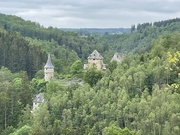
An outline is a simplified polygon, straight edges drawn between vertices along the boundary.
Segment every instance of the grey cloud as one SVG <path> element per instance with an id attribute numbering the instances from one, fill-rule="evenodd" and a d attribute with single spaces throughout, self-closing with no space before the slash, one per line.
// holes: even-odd
<path id="1" fill-rule="evenodd" d="M 22 17 L 28 20 L 36 21 L 43 25 L 47 26 L 66 27 L 129 27 L 133 24 L 156 21 L 164 19 L 169 19 L 173 17 L 177 17 L 180 13 L 180 9 L 179 8 L 180 4 L 180 0 L 163 0 L 165 1 L 159 0 L 77 0 L 50 0 L 52 1 L 46 0 L 13 0 L 15 1 L 8 0 L 4 1 L 0 0 L 0 6 L 1 4 L 0 12 L 10 14 L 14 14 Z"/>

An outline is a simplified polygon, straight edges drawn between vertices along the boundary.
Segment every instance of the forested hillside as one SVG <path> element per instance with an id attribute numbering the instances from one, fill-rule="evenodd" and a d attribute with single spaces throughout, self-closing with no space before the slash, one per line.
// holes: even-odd
<path id="1" fill-rule="evenodd" d="M 137 28 L 132 26 L 131 34 L 80 37 L 76 34 L 72 32 L 65 32 L 53 27 L 46 28 L 30 21 L 25 21 L 19 17 L 0 14 L 0 59 L 0 122 L 0 135 L 99 135 L 179 135 L 180 131 L 180 48 L 180 26 L 179 19 L 174 19 L 155 23 L 139 24 Z M 86 58 L 96 48 L 102 55 L 107 65 L 106 71 L 99 71 L 94 68 L 84 71 L 82 65 Z M 43 79 L 43 67 L 47 59 L 48 52 L 52 57 L 52 62 L 55 67 L 55 76 L 51 81 L 47 82 Z M 43 93 L 45 100 L 35 111 L 32 111 L 32 107 L 34 96 L 39 93 Z M 117 51 L 124 53 L 123 59 L 119 64 L 115 61 L 110 62 L 112 55 Z"/>
<path id="2" fill-rule="evenodd" d="M 39 47 L 34 46 L 30 46 L 29 42 L 28 42 L 20 36 L 19 35 L 9 31 L 7 32 L 3 31 L 0 31 L 0 60 L 1 58 L 0 65 L 1 67 L 4 66 L 9 68 L 12 72 L 27 71 L 28 75 L 31 77 L 33 77 L 38 70 L 42 69 L 42 64 L 43 66 L 44 61 L 46 61 L 46 55 L 44 51 Z"/>
<path id="3" fill-rule="evenodd" d="M 64 31 L 69 31 L 73 32 L 78 33 L 78 35 L 82 36 L 95 35 L 115 34 L 119 34 L 130 33 L 131 31 L 131 29 L 129 28 L 59 28 Z"/>
<path id="4" fill-rule="evenodd" d="M 108 46 L 114 50 L 118 51 L 125 53 L 131 52 L 136 53 L 143 53 L 149 50 L 150 47 L 151 49 L 151 41 L 156 38 L 160 35 L 166 35 L 173 32 L 180 32 L 180 20 L 179 18 L 175 18 L 177 19 L 174 19 L 163 21 L 151 23 L 138 24 L 137 26 L 133 25 L 132 24 L 131 30 L 131 34 L 113 35 L 105 35 L 101 37 L 99 37 L 97 42 L 100 44 Z"/>
<path id="5" fill-rule="evenodd" d="M 18 35 L 26 44 L 31 45 L 31 48 L 38 51 L 36 48 L 42 49 L 35 55 L 40 55 L 38 54 L 42 52 L 40 51 L 45 51 L 46 54 L 43 55 L 43 57 L 47 57 L 47 53 L 48 53 L 52 54 L 54 63 L 56 68 L 57 73 L 67 73 L 69 69 L 73 62 L 79 58 L 83 61 L 87 58 L 88 54 L 92 52 L 96 47 L 94 42 L 93 37 L 83 38 L 79 37 L 76 33 L 70 32 L 65 32 L 53 27 L 45 28 L 37 23 L 32 22 L 30 21 L 26 21 L 20 18 L 15 16 L 9 15 L 0 14 L 0 26 L 4 32 L 6 31 L 12 33 L 11 35 L 14 36 Z M 32 69 L 36 72 L 40 69 L 42 69 L 42 62 L 46 63 L 45 59 L 42 59 L 40 65 L 41 63 L 41 68 L 36 69 Z M 2 42 L 1 46 L 6 46 L 6 42 Z M 12 44 L 11 40 L 10 40 L 8 44 L 8 46 Z M 2 66 L 6 66 L 11 69 L 12 69 L 12 68 L 6 65 L 2 65 Z M 24 70 L 24 68 L 21 68 L 17 70 Z M 13 69 L 12 72 L 13 71 L 18 71 Z M 34 74 L 31 75 L 34 76 Z"/>
<path id="6" fill-rule="evenodd" d="M 91 52 L 95 49 L 99 51 L 104 57 L 105 63 L 108 63 L 111 59 L 114 53 L 117 52 L 127 53 L 130 52 L 136 53 L 140 53 L 148 51 L 151 46 L 151 41 L 156 38 L 160 35 L 164 35 L 168 33 L 176 32 L 180 32 L 180 21 L 178 18 L 159 22 L 139 24 L 136 26 L 132 24 L 131 30 L 131 34 L 123 34 L 107 35 L 109 34 L 103 36 L 99 35 L 90 35 L 86 37 L 82 37 L 77 34 L 73 32 L 65 32 L 56 28 L 51 27 L 45 28 L 38 23 L 23 20 L 22 18 L 16 16 L 0 14 L 0 27 L 5 30 L 8 31 L 19 33 L 22 37 L 26 37 L 26 40 L 36 46 L 41 46 L 40 48 L 44 50 L 47 53 L 51 53 L 55 62 L 55 66 L 57 69 L 58 73 L 67 73 L 67 72 L 77 57 L 84 63 Z M 75 59 L 70 59 L 74 57 Z M 68 62 L 63 60 L 68 60 Z M 59 53 L 62 51 L 63 53 Z M 69 57 L 67 56 L 72 55 Z"/>

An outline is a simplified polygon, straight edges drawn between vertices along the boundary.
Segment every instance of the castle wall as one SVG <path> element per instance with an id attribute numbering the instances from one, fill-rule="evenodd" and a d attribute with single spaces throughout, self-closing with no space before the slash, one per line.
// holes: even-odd
<path id="1" fill-rule="evenodd" d="M 102 70 L 103 65 L 103 61 L 101 60 L 88 59 L 88 68 L 96 67 L 98 70 Z"/>

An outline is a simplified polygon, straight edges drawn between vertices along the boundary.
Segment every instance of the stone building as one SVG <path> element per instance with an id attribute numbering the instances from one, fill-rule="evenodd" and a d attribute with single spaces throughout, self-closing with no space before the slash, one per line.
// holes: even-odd
<path id="1" fill-rule="evenodd" d="M 44 97 L 42 93 L 40 93 L 36 95 L 33 101 L 33 111 L 36 110 L 36 107 L 37 109 L 39 105 L 44 102 Z"/>
<path id="2" fill-rule="evenodd" d="M 44 77 L 45 81 L 49 81 L 50 79 L 54 77 L 54 66 L 52 64 L 51 60 L 50 55 L 48 55 L 48 59 L 45 66 L 44 67 Z"/>
<path id="3" fill-rule="evenodd" d="M 105 64 L 103 62 L 103 58 L 97 50 L 95 50 L 89 55 L 88 60 L 88 64 L 84 64 L 84 69 L 88 69 L 94 67 L 98 69 L 99 70 L 105 70 L 106 68 Z"/>
<path id="4" fill-rule="evenodd" d="M 113 61 L 121 62 L 123 59 L 123 55 L 119 53 L 115 53 L 112 59 L 111 60 L 111 61 L 115 60 Z"/>

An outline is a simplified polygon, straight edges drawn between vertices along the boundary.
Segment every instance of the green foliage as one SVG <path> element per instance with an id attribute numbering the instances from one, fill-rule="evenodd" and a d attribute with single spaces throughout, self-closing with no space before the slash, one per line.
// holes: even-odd
<path id="1" fill-rule="evenodd" d="M 28 108 L 24 109 L 23 114 L 17 114 L 23 118 L 19 120 L 19 126 L 16 131 L 25 125 L 31 126 L 31 134 L 77 134 L 81 135 L 86 134 L 110 134 L 121 135 L 146 134 L 150 135 L 155 134 L 165 135 L 171 133 L 175 135 L 179 133 L 180 126 L 179 121 L 179 114 L 180 106 L 179 95 L 175 88 L 176 88 L 174 84 L 179 84 L 178 77 L 179 72 L 178 65 L 179 61 L 176 60 L 178 56 L 177 50 L 179 50 L 179 46 L 166 46 L 164 41 L 166 38 L 160 37 L 153 42 L 154 45 L 151 51 L 140 55 L 130 53 L 124 57 L 123 61 L 119 63 L 112 73 L 108 70 L 103 77 L 101 72 L 95 69 L 90 69 L 85 72 L 85 76 L 88 82 L 91 86 L 87 84 L 81 85 L 74 84 L 74 85 L 65 86 L 58 80 L 51 81 L 46 84 L 46 89 L 45 94 L 46 102 L 39 106 L 33 117 L 28 113 L 30 112 Z M 33 87 L 39 89 L 45 87 L 37 84 L 43 84 L 42 79 L 33 79 L 29 85 L 23 85 L 22 81 L 26 80 L 22 73 L 18 78 L 13 79 L 13 88 L 16 88 L 17 93 L 21 94 L 25 87 Z M 1 103 L 2 113 L 6 112 L 4 104 L 6 103 L 11 105 L 9 101 L 0 96 L 2 102 Z M 1 85 L 4 94 L 10 88 L 6 87 L 8 78 Z M 20 103 L 20 107 L 24 107 L 23 103 L 26 102 L 18 96 Z M 163 49 L 160 55 L 156 49 L 161 48 Z M 174 38 L 179 35 L 172 35 Z M 12 74 L 5 70 L 5 73 Z M 7 126 L 12 126 L 8 122 Z M 0 116 L 3 120 L 4 115 Z M 1 131 L 5 131 L 2 128 Z"/>
<path id="2" fill-rule="evenodd" d="M 32 133 L 31 133 L 32 135 L 41 134 L 51 134 L 51 131 L 49 131 L 49 128 L 48 128 L 50 124 L 50 116 L 49 111 L 47 107 L 47 104 L 43 104 L 39 110 L 37 110 L 37 113 L 35 110 L 34 116 L 32 128 Z"/>
<path id="3" fill-rule="evenodd" d="M 180 19 L 178 18 L 174 19 L 172 19 L 158 22 L 154 22 L 153 26 L 152 23 L 147 23 L 139 24 L 136 26 L 136 30 L 134 27 L 135 27 L 133 24 L 131 29 L 132 33 L 130 34 L 112 35 L 100 36 L 96 38 L 94 39 L 96 39 L 99 46 L 104 46 L 102 45 L 107 44 L 109 45 L 109 49 L 112 50 L 119 51 L 125 53 L 130 52 L 139 53 L 143 53 L 150 50 L 152 46 L 151 41 L 161 35 L 166 35 L 169 33 L 180 32 Z M 166 39 L 170 41 L 169 38 L 166 37 Z M 168 43 L 171 44 L 171 42 Z"/>
<path id="4" fill-rule="evenodd" d="M 83 76 L 83 69 L 82 62 L 80 60 L 76 60 L 78 61 L 75 61 L 72 65 L 70 69 L 71 73 L 76 76 L 81 77 Z"/>
<path id="5" fill-rule="evenodd" d="M 14 78 L 14 75 L 7 69 L 2 67 L 0 71 L 2 77 L 0 81 L 0 101 L 1 99 L 0 108 L 1 106 L 0 113 L 1 113 L 0 118 L 0 124 L 1 122 L 0 131 L 1 133 L 10 132 L 10 128 L 13 131 L 11 127 L 12 127 L 16 128 L 18 124 L 19 120 L 19 118 L 21 115 L 21 109 L 28 104 L 31 104 L 32 102 L 31 91 L 28 89 L 30 88 L 28 79 L 27 78 L 27 74 L 23 72 L 21 73 L 20 78 Z"/>
<path id="6" fill-rule="evenodd" d="M 135 132 L 131 131 L 127 128 L 122 129 L 113 125 L 112 126 L 106 127 L 103 129 L 103 135 L 135 135 Z"/>
<path id="7" fill-rule="evenodd" d="M 39 48 L 34 46 L 30 46 L 29 42 L 28 42 L 21 36 L 15 33 L 11 32 L 5 33 L 7 32 L 0 32 L 0 56 L 1 60 L 0 62 L 0 66 L 4 66 L 11 70 L 12 72 L 27 71 L 28 74 L 31 79 L 40 68 L 41 70 L 41 66 L 42 64 L 45 60 L 45 52 L 43 51 Z"/>
<path id="8" fill-rule="evenodd" d="M 85 82 L 92 86 L 94 86 L 98 81 L 99 80 L 103 77 L 103 73 L 100 71 L 99 71 L 95 68 L 91 68 L 89 69 L 85 72 L 84 79 Z"/>
<path id="9" fill-rule="evenodd" d="M 19 129 L 15 132 L 10 134 L 11 135 L 30 135 L 31 129 L 32 128 L 26 125 L 23 126 L 23 127 Z"/>
<path id="10" fill-rule="evenodd" d="M 35 77 L 35 78 L 40 79 L 44 78 L 44 70 L 40 70 L 36 72 Z"/>
<path id="11" fill-rule="evenodd" d="M 33 78 L 30 83 L 31 85 L 31 89 L 34 95 L 35 94 L 41 93 L 46 91 L 46 84 L 47 82 L 43 79 L 39 79 Z"/>
<path id="12" fill-rule="evenodd" d="M 24 126 L 24 125 L 28 125 L 28 126 L 32 125 L 32 121 L 33 115 L 31 108 L 32 109 L 30 105 L 28 105 L 24 108 L 23 109 L 21 112 L 21 117 L 19 119 L 18 127 L 20 128 Z"/>
<path id="13" fill-rule="evenodd" d="M 108 68 L 111 72 L 115 71 L 113 70 L 116 69 L 117 65 L 117 61 L 114 60 L 110 62 L 109 61 Z"/>

